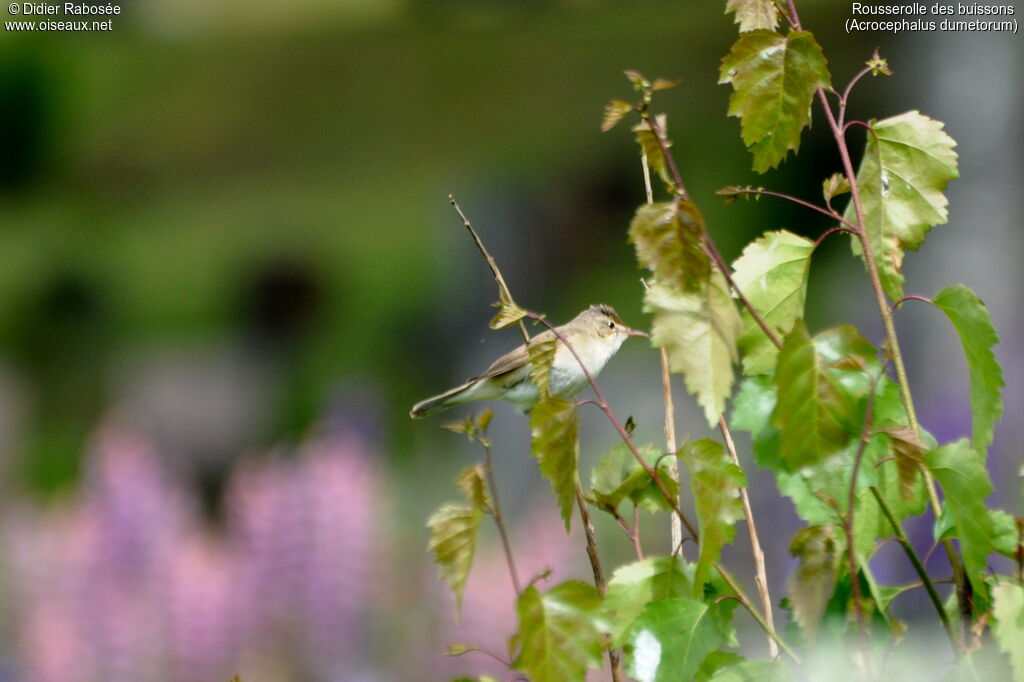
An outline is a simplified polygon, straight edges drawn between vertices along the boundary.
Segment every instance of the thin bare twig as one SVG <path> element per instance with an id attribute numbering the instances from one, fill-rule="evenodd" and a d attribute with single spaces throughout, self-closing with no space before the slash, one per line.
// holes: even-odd
<path id="1" fill-rule="evenodd" d="M 597 546 L 596 534 L 587 509 L 584 493 L 577 473 L 575 483 L 575 497 L 584 530 L 587 554 L 591 566 L 596 588 L 602 596 L 606 590 L 606 584 Z M 501 299 L 511 304 L 514 300 L 496 262 L 489 253 L 470 222 L 454 199 L 453 195 L 449 194 L 449 201 L 460 217 L 489 266 L 499 289 Z M 617 651 L 609 649 L 608 654 L 613 682 L 621 682 L 623 675 L 620 658 Z M 530 344 L 530 336 L 522 319 L 519 319 L 519 327 L 525 343 Z"/>
<path id="2" fill-rule="evenodd" d="M 664 411 L 664 430 L 667 452 L 675 454 L 677 450 L 677 445 L 675 429 L 675 411 L 671 385 L 670 365 L 667 351 L 663 347 L 660 351 L 660 356 Z M 670 543 L 671 553 L 674 554 L 677 548 L 681 551 L 683 535 L 681 523 L 677 516 L 673 515 L 670 521 Z M 653 203 L 653 194 L 649 164 L 646 154 L 641 155 L 647 203 Z M 678 462 L 673 455 L 668 467 L 669 475 L 679 482 Z M 645 290 L 649 288 L 645 280 L 641 280 Z"/>
<path id="3" fill-rule="evenodd" d="M 484 443 L 485 456 L 484 461 L 484 467 L 492 503 L 491 515 L 497 526 L 513 585 L 517 596 L 521 595 L 522 591 L 511 548 L 499 503 L 498 491 L 491 460 L 491 447 Z"/>
<path id="4" fill-rule="evenodd" d="M 761 605 L 767 624 L 774 630 L 774 623 L 771 599 L 768 586 L 764 554 L 761 547 L 747 488 L 743 485 L 740 489 L 740 495 L 744 510 L 755 569 L 754 581 L 760 597 Z M 724 415 L 720 415 L 719 425 L 727 450 L 737 467 L 741 467 L 733 439 Z M 768 638 L 769 651 L 772 658 L 777 658 L 779 654 L 778 646 L 773 638 Z"/>

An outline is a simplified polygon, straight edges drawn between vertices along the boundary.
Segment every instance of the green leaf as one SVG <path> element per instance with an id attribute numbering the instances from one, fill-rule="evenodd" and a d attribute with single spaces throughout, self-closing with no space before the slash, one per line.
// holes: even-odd
<path id="1" fill-rule="evenodd" d="M 883 287 L 890 297 L 897 299 L 903 296 L 903 276 L 901 270 L 905 249 L 918 250 L 930 227 L 947 222 L 947 199 L 943 193 L 949 181 L 959 177 L 954 140 L 943 131 L 943 124 L 914 111 L 871 123 L 871 130 L 867 136 L 867 147 L 856 178 L 864 214 L 866 237 L 875 257 Z M 852 200 L 844 213 L 845 220 L 856 223 L 857 217 Z M 859 240 L 852 240 L 854 254 L 861 255 Z"/>
<path id="2" fill-rule="evenodd" d="M 647 603 L 669 599 L 690 597 L 693 592 L 693 566 L 688 564 L 678 555 L 652 557 L 618 568 L 608 583 L 604 604 L 616 643 L 643 611 Z"/>
<path id="3" fill-rule="evenodd" d="M 708 682 L 719 671 L 747 660 L 738 654 L 728 651 L 717 650 L 710 653 L 705 657 L 694 677 L 694 682 Z"/>
<path id="4" fill-rule="evenodd" d="M 747 660 L 720 670 L 711 678 L 710 682 L 788 682 L 794 678 L 783 660 L 770 661 L 766 660 Z"/>
<path id="5" fill-rule="evenodd" d="M 807 643 L 815 640 L 820 622 L 835 588 L 837 576 L 845 545 L 845 541 L 841 531 L 834 525 L 818 525 L 807 527 L 797 532 L 790 545 L 790 554 L 799 560 L 799 564 L 786 582 L 795 620 L 800 625 Z"/>
<path id="6" fill-rule="evenodd" d="M 966 573 L 976 594 L 987 595 L 985 573 L 987 566 L 987 556 L 993 549 L 994 526 L 984 501 L 993 491 L 982 457 L 972 449 L 967 441 L 963 440 L 935 449 L 925 455 L 926 464 L 944 492 L 946 504 L 955 521 Z"/>
<path id="7" fill-rule="evenodd" d="M 787 36 L 768 30 L 754 30 L 741 35 L 722 62 L 719 84 L 732 84 L 734 91 L 730 98 L 728 114 L 741 118 L 742 139 L 754 156 L 753 169 L 761 174 L 783 161 L 790 150 L 798 151 L 802 129 L 811 123 L 810 109 L 815 89 L 830 87 L 830 79 L 824 54 L 811 33 L 806 31 L 791 31 Z"/>
<path id="8" fill-rule="evenodd" d="M 1004 580 L 993 589 L 995 623 L 993 629 L 996 642 L 1000 650 L 1009 656 L 1014 675 L 1013 679 L 1017 682 L 1024 680 L 1024 587 Z"/>
<path id="9" fill-rule="evenodd" d="M 737 361 L 736 341 L 741 321 L 723 276 L 716 269 L 698 292 L 682 293 L 657 281 L 645 292 L 644 309 L 654 315 L 651 338 L 653 346 L 667 350 L 671 371 L 683 374 L 688 392 L 695 394 L 709 424 L 714 427 L 725 408 L 725 403 L 735 379 L 733 364 Z"/>
<path id="10" fill-rule="evenodd" d="M 1017 552 L 1021 542 L 1021 534 L 1015 518 L 1001 509 L 992 509 L 988 511 L 992 521 L 994 530 L 993 537 L 994 550 L 1011 559 L 1016 558 Z"/>
<path id="11" fill-rule="evenodd" d="M 592 496 L 597 505 L 611 512 L 616 511 L 623 500 L 627 499 L 649 511 L 654 512 L 672 509 L 653 480 L 624 443 L 619 443 L 607 454 L 591 472 L 591 482 Z M 655 447 L 648 445 L 640 448 L 640 454 L 648 465 L 659 469 L 659 477 L 674 499 L 678 498 L 678 482 L 670 474 L 669 469 L 672 456 L 666 457 Z"/>
<path id="12" fill-rule="evenodd" d="M 456 479 L 457 484 L 475 508 L 485 512 L 494 508 L 486 484 L 486 474 L 483 464 L 476 464 L 463 470 Z"/>
<path id="13" fill-rule="evenodd" d="M 867 376 L 862 370 L 877 364 L 874 358 L 874 350 L 853 327 L 843 326 L 824 331 L 812 340 L 802 322 L 787 336 L 779 356 L 775 380 L 778 391 L 778 401 L 772 416 L 772 423 L 781 429 L 780 450 L 784 461 L 790 470 L 795 470 L 815 463 L 843 449 L 859 432 L 861 416 L 856 399 L 866 391 Z"/>
<path id="14" fill-rule="evenodd" d="M 537 402 L 531 411 L 532 453 L 538 460 L 540 471 L 549 481 L 557 497 L 560 510 L 567 532 L 570 527 L 575 491 L 579 453 L 577 412 L 573 401 L 550 395 Z"/>
<path id="15" fill-rule="evenodd" d="M 701 602 L 688 599 L 671 599 L 647 604 L 643 612 L 636 621 L 627 636 L 627 645 L 631 650 L 627 665 L 627 672 L 639 682 L 673 682 L 692 679 L 704 658 L 721 644 L 721 635 L 709 613 L 709 606 Z"/>
<path id="16" fill-rule="evenodd" d="M 992 349 L 999 341 L 998 334 L 982 301 L 969 288 L 959 285 L 945 288 L 933 298 L 933 303 L 947 315 L 960 337 L 967 363 L 970 380 L 970 392 L 972 412 L 972 444 L 975 450 L 984 454 L 992 441 L 995 423 L 1001 418 L 1003 411 L 1000 390 L 1005 384 L 1001 368 L 996 359 Z"/>
<path id="17" fill-rule="evenodd" d="M 703 247 L 705 228 L 703 219 L 696 205 L 691 200 L 677 200 L 643 205 L 638 209 L 629 229 L 629 239 L 635 245 L 638 263 L 654 273 L 656 280 L 663 284 L 690 292 L 700 291 L 705 285 L 711 270 L 710 261 Z"/>
<path id="18" fill-rule="evenodd" d="M 499 311 L 489 323 L 489 327 L 493 330 L 501 329 L 512 325 L 518 322 L 526 316 L 527 312 L 511 301 L 496 304 L 500 307 Z"/>
<path id="19" fill-rule="evenodd" d="M 690 473 L 690 480 L 700 532 L 699 553 L 694 582 L 694 589 L 699 595 L 719 558 L 722 548 L 733 540 L 735 533 L 735 523 L 745 517 L 739 490 L 747 484 L 742 471 L 733 461 L 722 445 L 709 439 L 702 439 L 682 449 L 680 453 Z"/>
<path id="20" fill-rule="evenodd" d="M 733 265 L 733 281 L 771 330 L 781 337 L 791 331 L 795 322 L 803 317 L 810 260 L 815 244 L 811 241 L 784 230 L 767 233 L 747 246 Z M 745 308 L 742 312 L 743 331 L 738 341 L 742 353 L 744 374 L 755 375 L 772 371 L 779 351 Z"/>
<path id="21" fill-rule="evenodd" d="M 774 31 L 778 23 L 778 12 L 774 0 L 727 0 L 725 13 L 735 12 L 735 23 L 740 25 L 739 32 L 746 32 L 761 29 Z"/>
<path id="22" fill-rule="evenodd" d="M 475 549 L 478 530 L 484 513 L 480 508 L 446 504 L 428 518 L 427 525 L 431 530 L 428 549 L 434 553 L 434 560 L 440 567 L 442 576 L 447 582 L 455 597 L 456 603 L 456 613 L 460 612 L 465 584 L 468 577 Z"/>
<path id="23" fill-rule="evenodd" d="M 622 118 L 633 109 L 633 105 L 627 102 L 619 100 L 612 100 L 605 105 L 601 126 L 601 131 L 606 132 L 610 130 L 621 121 Z"/>
<path id="24" fill-rule="evenodd" d="M 772 376 L 768 374 L 746 378 L 741 382 L 739 390 L 733 402 L 732 417 L 730 421 L 732 428 L 750 432 L 752 436 L 756 438 L 766 429 L 770 427 L 770 418 L 776 404 L 777 395 Z"/>
<path id="25" fill-rule="evenodd" d="M 606 627 L 599 617 L 601 598 L 595 588 L 580 582 L 571 581 L 560 584 L 542 595 L 533 584 L 526 588 L 517 601 L 516 607 L 519 625 L 510 645 L 519 651 L 511 667 L 528 674 L 532 682 L 564 682 L 583 681 L 587 668 L 601 668 L 601 654 L 607 643 L 607 637 L 602 634 Z"/>

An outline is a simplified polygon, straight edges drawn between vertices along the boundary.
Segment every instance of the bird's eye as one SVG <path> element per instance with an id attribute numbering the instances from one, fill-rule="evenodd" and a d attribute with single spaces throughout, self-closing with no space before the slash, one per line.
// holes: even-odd
<path id="1" fill-rule="evenodd" d="M 608 328 L 611 329 L 615 329 L 616 326 L 614 322 L 610 321 L 608 321 L 607 324 Z"/>

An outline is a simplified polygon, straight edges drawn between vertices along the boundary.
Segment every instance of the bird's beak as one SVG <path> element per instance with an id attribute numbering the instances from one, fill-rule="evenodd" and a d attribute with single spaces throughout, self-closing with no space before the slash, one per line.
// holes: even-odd
<path id="1" fill-rule="evenodd" d="M 627 336 L 633 337 L 644 338 L 648 338 L 649 336 L 648 334 L 642 331 L 630 328 L 626 328 L 624 331 Z"/>

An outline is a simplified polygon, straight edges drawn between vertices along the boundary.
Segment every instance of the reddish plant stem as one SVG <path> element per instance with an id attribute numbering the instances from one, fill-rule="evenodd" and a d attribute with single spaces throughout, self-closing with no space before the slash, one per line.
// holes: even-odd
<path id="1" fill-rule="evenodd" d="M 876 260 L 864 228 L 865 224 L 864 210 L 854 169 L 844 135 L 828 102 L 825 90 L 818 87 L 817 95 L 838 149 L 844 170 L 851 188 L 851 198 L 857 218 L 857 233 L 866 267 L 886 334 L 887 343 L 896 373 L 902 399 L 911 429 L 920 434 L 920 426 L 916 413 L 907 373 L 889 305 L 880 278 Z M 972 619 L 972 606 L 970 602 L 969 586 L 965 578 L 963 567 L 951 541 L 947 540 L 943 544 L 953 572 L 961 620 L 961 633 L 964 637 L 970 628 Z M 938 517 L 941 512 L 941 506 L 933 478 L 927 470 L 922 469 L 932 511 Z M 797 30 L 801 30 L 799 17 L 793 0 L 787 0 L 792 23 Z M 963 649 L 962 642 L 954 649 L 959 659 Z"/>
<path id="2" fill-rule="evenodd" d="M 565 345 L 580 366 L 597 398 L 600 408 L 627 447 L 655 483 L 664 498 L 673 509 L 695 542 L 700 542 L 695 528 L 683 513 L 656 471 L 643 458 L 628 432 L 624 428 L 608 404 L 600 388 L 576 351 L 564 336 L 541 315 L 528 311 L 526 316 L 542 323 Z M 758 611 L 737 582 L 721 563 L 716 563 L 715 567 L 723 578 L 736 593 L 737 597 L 758 624 L 795 662 L 800 663 L 799 657 L 767 622 L 762 614 Z"/>
<path id="3" fill-rule="evenodd" d="M 767 196 L 783 199 L 817 212 L 841 223 L 848 228 L 851 232 L 856 230 L 856 225 L 849 222 L 844 219 L 837 213 L 821 207 L 815 204 L 785 193 L 769 190 L 749 188 L 740 188 L 735 192 L 738 194 L 747 194 Z"/>

